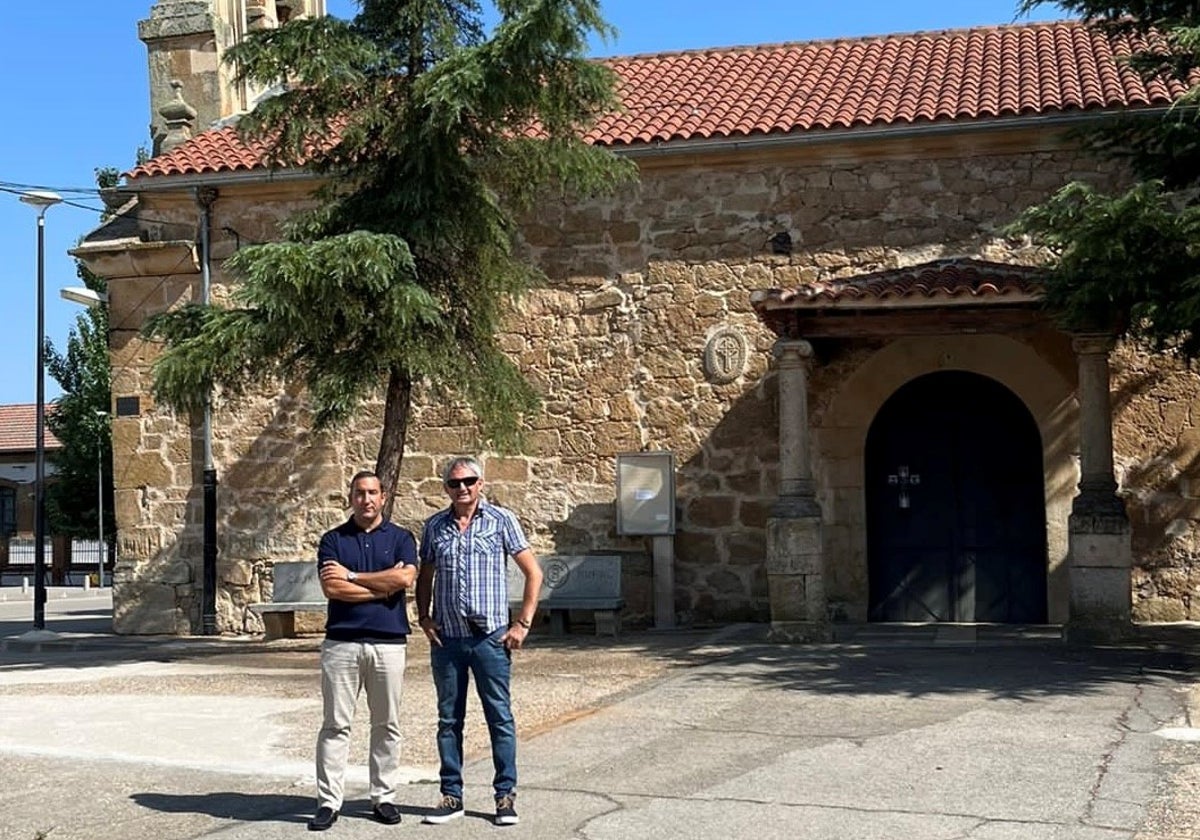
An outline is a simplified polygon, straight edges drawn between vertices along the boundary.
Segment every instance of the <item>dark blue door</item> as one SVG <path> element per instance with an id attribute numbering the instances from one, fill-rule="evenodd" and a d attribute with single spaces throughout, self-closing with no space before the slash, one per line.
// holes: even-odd
<path id="1" fill-rule="evenodd" d="M 1046 562 L 1045 507 L 1040 434 L 1030 412 L 1010 390 L 991 379 L 971 373 L 952 371 L 925 375 L 902 386 L 881 408 L 868 433 L 865 462 L 869 572 L 869 616 L 876 621 L 1040 623 L 1046 621 Z"/>

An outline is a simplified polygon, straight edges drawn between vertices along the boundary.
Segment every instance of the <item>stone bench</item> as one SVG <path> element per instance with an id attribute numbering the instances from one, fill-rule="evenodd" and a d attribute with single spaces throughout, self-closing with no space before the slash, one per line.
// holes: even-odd
<path id="1" fill-rule="evenodd" d="M 294 637 L 296 633 L 295 617 L 298 612 L 326 612 L 328 601 L 321 588 L 316 561 L 286 561 L 273 563 L 273 580 L 272 601 L 249 605 L 249 610 L 260 617 L 263 622 L 265 636 L 269 639 Z"/>
<path id="2" fill-rule="evenodd" d="M 543 574 L 543 582 L 539 597 L 538 609 L 549 612 L 552 635 L 562 635 L 568 630 L 570 610 L 588 610 L 593 611 L 597 635 L 608 634 L 616 636 L 620 629 L 620 612 L 625 603 L 621 593 L 621 557 L 617 555 L 551 555 L 538 558 Z M 508 592 L 511 609 L 518 609 L 523 595 L 524 577 L 515 563 L 510 560 L 508 567 Z"/>

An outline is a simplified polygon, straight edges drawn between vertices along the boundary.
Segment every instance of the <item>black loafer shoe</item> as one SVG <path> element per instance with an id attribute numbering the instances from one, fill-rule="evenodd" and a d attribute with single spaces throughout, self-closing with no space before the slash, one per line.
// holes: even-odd
<path id="1" fill-rule="evenodd" d="M 402 815 L 399 809 L 392 802 L 381 802 L 373 807 L 373 813 L 377 821 L 387 825 L 394 825 L 402 822 Z"/>
<path id="2" fill-rule="evenodd" d="M 312 831 L 321 831 L 329 829 L 338 819 L 339 812 L 327 807 L 320 807 L 314 816 L 307 824 L 308 829 Z"/>

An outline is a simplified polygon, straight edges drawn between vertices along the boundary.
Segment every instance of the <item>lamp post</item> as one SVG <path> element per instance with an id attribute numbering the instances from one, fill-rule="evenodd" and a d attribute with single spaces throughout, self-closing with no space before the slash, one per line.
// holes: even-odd
<path id="1" fill-rule="evenodd" d="M 98 549 L 99 555 L 97 585 L 101 590 L 104 586 L 104 565 L 107 558 L 107 553 L 104 541 L 104 519 L 103 497 L 104 493 L 103 474 L 103 426 L 109 415 L 107 411 L 95 409 L 94 413 L 97 419 L 97 441 Z M 94 309 L 108 302 L 108 295 L 104 292 L 97 292 L 86 287 L 68 287 L 60 289 L 60 295 L 63 299 Z"/>
<path id="2" fill-rule="evenodd" d="M 45 504 L 45 430 L 44 426 L 45 396 L 44 369 L 45 365 L 44 254 L 45 213 L 48 208 L 62 201 L 61 197 L 52 191 L 29 191 L 20 196 L 20 201 L 34 207 L 37 211 L 37 279 L 36 356 L 37 360 L 35 440 L 35 479 L 34 630 L 45 630 L 46 582 L 45 549 L 46 527 Z"/>
<path id="3" fill-rule="evenodd" d="M 99 554 L 97 564 L 98 570 L 97 585 L 99 589 L 104 589 L 104 567 L 107 556 L 107 549 L 104 539 L 104 510 L 103 499 L 104 493 L 103 470 L 103 424 L 107 421 L 108 412 L 100 410 L 94 411 L 98 421 L 97 430 L 97 463 L 98 539 L 98 550 Z"/>

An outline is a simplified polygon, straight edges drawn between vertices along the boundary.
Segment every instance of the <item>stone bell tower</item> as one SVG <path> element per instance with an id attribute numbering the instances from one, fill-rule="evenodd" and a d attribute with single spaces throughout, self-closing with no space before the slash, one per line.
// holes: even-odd
<path id="1" fill-rule="evenodd" d="M 323 16 L 326 12 L 326 0 L 157 0 L 151 8 L 149 18 L 138 23 L 139 38 L 147 45 L 150 86 L 150 131 L 153 154 L 157 154 L 195 132 L 203 131 L 219 120 L 247 110 L 261 91 L 233 82 L 231 70 L 222 63 L 225 52 L 251 30 L 276 27 L 294 18 Z M 192 108 L 195 114 L 190 126 L 179 124 Z"/>

